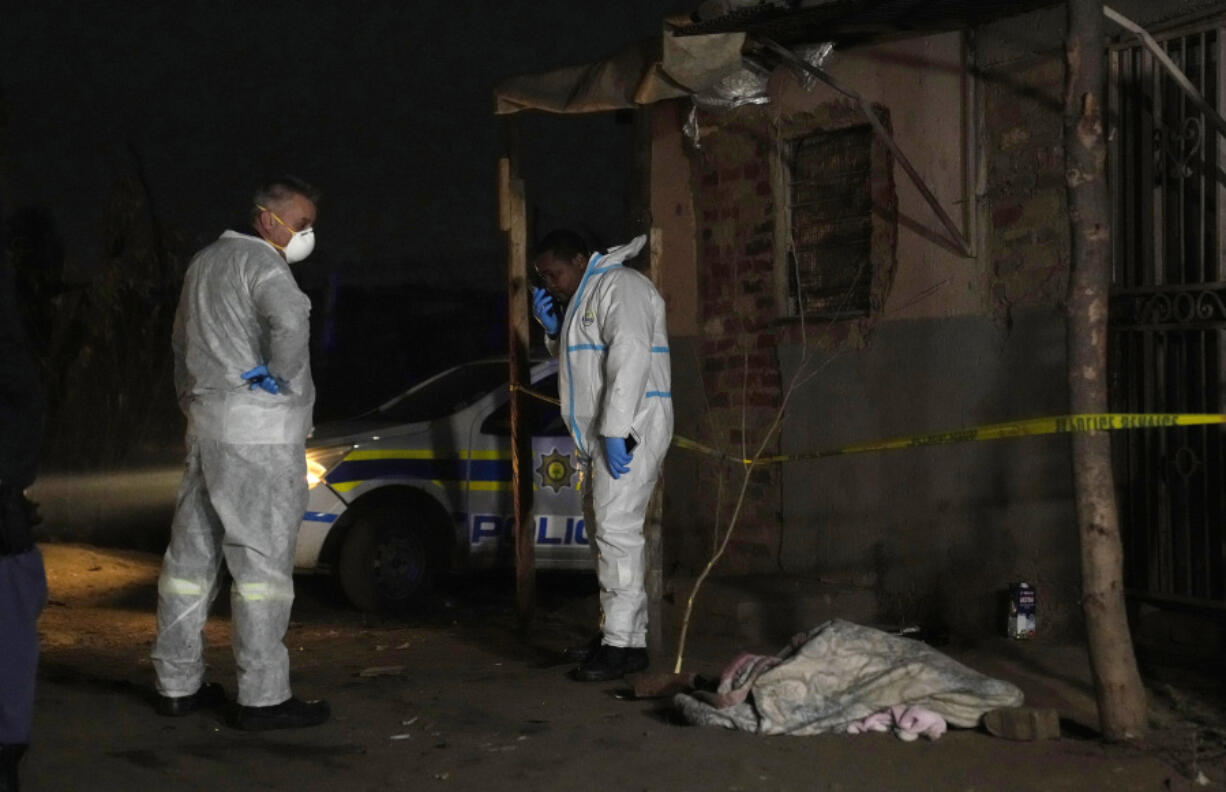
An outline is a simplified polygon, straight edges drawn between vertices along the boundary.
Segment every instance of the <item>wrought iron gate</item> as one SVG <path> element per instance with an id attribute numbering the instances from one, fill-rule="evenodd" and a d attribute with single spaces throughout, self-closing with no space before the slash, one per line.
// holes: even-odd
<path id="1" fill-rule="evenodd" d="M 1131 45 L 1110 52 L 1110 174 L 1114 203 L 1114 263 L 1111 307 L 1111 391 L 1114 410 L 1132 412 L 1226 412 L 1226 270 L 1222 263 L 1223 222 L 1226 215 L 1226 143 L 1145 48 Z M 1217 426 L 1135 431 L 1113 437 L 1128 587 L 1136 594 L 1216 607 L 1226 603 L 1226 579 L 1224 573 L 1226 506 L 1226 432 Z M 1214 27 L 1159 38 L 1166 51 L 1210 104 L 1222 109 L 1225 84 L 1220 55 L 1221 30 Z"/>

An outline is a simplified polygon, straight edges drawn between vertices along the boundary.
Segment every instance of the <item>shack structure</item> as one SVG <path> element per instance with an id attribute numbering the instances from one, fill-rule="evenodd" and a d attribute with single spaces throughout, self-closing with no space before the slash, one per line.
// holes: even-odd
<path id="1" fill-rule="evenodd" d="M 1065 304 L 1070 253 L 1063 147 L 1064 8 L 1050 2 L 877 3 L 837 0 L 725 8 L 709 19 L 666 20 L 661 40 L 636 44 L 604 61 L 508 80 L 497 89 L 497 113 L 637 111 L 648 216 L 635 231 L 652 234 L 649 269 L 668 305 L 678 433 L 741 456 L 788 401 L 772 453 L 785 455 L 879 439 L 1068 413 Z M 1039 590 L 1039 635 L 1069 638 L 1081 634 L 1079 553 L 1068 435 L 943 445 L 771 465 L 756 470 L 735 537 L 716 573 L 726 581 L 809 580 L 816 605 L 787 611 L 793 630 L 808 616 L 836 615 L 877 624 L 939 625 L 967 634 L 1001 634 L 1007 585 L 1024 579 Z M 1133 32 L 1110 25 L 1108 134 L 1115 245 L 1111 307 L 1111 399 L 1118 412 L 1221 413 L 1224 409 L 1226 301 L 1221 242 L 1226 224 L 1226 171 L 1213 113 L 1226 105 L 1221 42 L 1226 2 L 1120 0 L 1111 7 L 1149 30 L 1209 108 L 1198 106 Z M 1140 429 L 1112 434 L 1134 635 L 1156 649 L 1212 656 L 1226 648 L 1226 501 L 1223 429 L 1209 426 Z M 706 456 L 677 448 L 667 463 L 663 521 L 664 567 L 680 588 L 706 561 L 729 502 L 715 497 L 727 468 Z"/>

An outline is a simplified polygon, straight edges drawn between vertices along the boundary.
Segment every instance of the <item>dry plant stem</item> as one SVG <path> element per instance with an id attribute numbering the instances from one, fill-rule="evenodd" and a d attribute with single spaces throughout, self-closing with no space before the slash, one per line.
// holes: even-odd
<path id="1" fill-rule="evenodd" d="M 726 469 L 721 463 L 717 480 L 717 484 L 714 528 L 712 536 L 712 549 L 718 546 L 720 536 L 718 528 L 722 514 L 725 490 L 727 482 Z"/>
<path id="2" fill-rule="evenodd" d="M 801 344 L 801 359 L 772 422 L 752 459 L 748 458 L 747 415 L 748 349 L 744 351 L 741 415 L 741 459 L 750 461 L 744 463 L 744 475 L 727 528 L 715 551 L 696 580 L 687 600 L 682 622 L 674 668 L 674 673 L 681 673 L 689 627 L 696 595 L 714 567 L 722 557 L 734 532 L 756 462 L 762 455 L 775 433 L 780 427 L 788 404 L 798 385 L 808 381 L 813 375 L 801 379 L 808 362 L 807 328 L 803 303 L 803 292 L 798 265 L 793 265 L 793 274 L 796 281 Z M 718 526 L 725 478 L 721 465 L 716 516 Z M 781 149 L 784 145 L 779 127 L 775 124 L 775 145 Z"/>
<path id="3" fill-rule="evenodd" d="M 747 459 L 747 416 L 748 408 L 747 393 L 748 379 L 749 351 L 747 347 L 743 351 L 743 363 L 741 425 L 741 455 L 742 459 Z"/>
<path id="4" fill-rule="evenodd" d="M 703 583 L 714 567 L 722 557 L 734 532 L 743 505 L 754 467 L 780 426 L 788 404 L 795 388 L 797 378 L 795 375 L 772 421 L 753 456 L 744 466 L 744 474 L 733 511 L 730 516 L 728 526 L 718 547 L 696 580 L 687 601 L 682 623 L 674 669 L 674 673 L 681 673 L 684 660 L 684 652 L 695 599 Z M 742 411 L 746 410 L 748 405 L 742 404 Z M 803 368 L 797 370 L 798 375 Z"/>

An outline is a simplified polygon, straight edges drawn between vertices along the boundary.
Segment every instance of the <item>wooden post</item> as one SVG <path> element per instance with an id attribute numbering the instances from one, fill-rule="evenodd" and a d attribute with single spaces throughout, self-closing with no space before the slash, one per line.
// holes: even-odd
<path id="1" fill-rule="evenodd" d="M 1106 145 L 1103 126 L 1105 59 L 1103 8 L 1101 0 L 1068 0 L 1067 83 L 1064 119 L 1064 138 L 1067 187 L 1070 214 L 1071 270 L 1067 305 L 1069 386 L 1072 413 L 1108 412 L 1107 372 L 1108 300 L 1111 275 L 1111 207 L 1106 174 Z M 1129 633 L 1123 583 L 1123 556 L 1110 455 L 1110 438 L 1106 432 L 1075 433 L 1072 438 L 1077 517 L 1081 544 L 1082 600 L 1102 735 L 1109 740 L 1136 739 L 1146 730 L 1146 701 Z"/>
<path id="2" fill-rule="evenodd" d="M 510 394 L 510 415 L 517 614 L 520 628 L 527 629 L 531 623 L 536 600 L 534 552 L 535 526 L 532 519 L 533 475 L 530 432 L 523 426 L 521 406 L 524 397 L 519 388 L 530 384 L 528 359 L 529 341 L 526 211 L 523 181 L 517 177 L 512 149 L 507 157 L 500 159 L 498 169 L 500 227 L 507 233 L 508 351 Z"/>
<path id="3" fill-rule="evenodd" d="M 661 656 L 665 650 L 662 602 L 664 591 L 664 565 L 663 508 L 664 476 L 663 471 L 658 480 L 648 507 L 644 525 L 645 539 L 646 567 L 645 587 L 648 606 L 648 633 L 647 638 L 649 653 L 654 656 Z M 649 236 L 649 276 L 659 289 L 660 264 L 663 236 L 661 229 L 652 227 Z"/>

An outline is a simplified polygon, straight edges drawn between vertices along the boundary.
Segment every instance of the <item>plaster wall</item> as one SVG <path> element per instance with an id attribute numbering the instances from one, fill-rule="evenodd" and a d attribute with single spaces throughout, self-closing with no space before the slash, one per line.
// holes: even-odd
<path id="1" fill-rule="evenodd" d="M 887 111 L 895 140 L 963 234 L 974 239 L 974 162 L 970 130 L 972 93 L 965 72 L 966 53 L 961 33 L 949 33 L 848 51 L 835 51 L 825 66 L 836 80 Z M 939 241 L 947 237 L 936 215 L 896 162 L 893 178 L 897 195 L 897 272 L 882 312 L 892 320 L 977 314 L 983 303 L 985 285 L 974 258 L 965 258 Z M 821 83 L 810 92 L 803 89 L 789 70 L 780 69 L 772 82 L 771 113 L 782 119 L 832 104 L 848 105 L 850 100 Z"/>
<path id="2" fill-rule="evenodd" d="M 863 76 L 862 91 L 888 110 L 898 142 L 975 245 L 975 257 L 959 257 L 940 245 L 914 221 L 932 216 L 895 162 L 899 212 L 896 270 L 882 307 L 843 342 L 808 349 L 816 373 L 794 396 L 782 433 L 783 452 L 820 449 L 908 434 L 941 431 L 1067 411 L 1063 302 L 1068 270 L 1067 211 L 1064 197 L 1061 111 L 1063 62 L 1049 53 L 993 68 L 980 68 L 981 51 L 962 57 L 961 38 L 947 35 L 865 52 L 849 73 L 876 75 L 877 84 Z M 1069 449 L 1066 437 L 961 444 L 783 465 L 779 557 L 783 569 L 872 588 L 882 622 L 943 624 L 963 633 L 999 633 L 1003 626 L 1003 597 L 1010 582 L 1024 579 L 1039 587 L 1044 635 L 1072 635 L 1080 628 L 1078 547 L 1073 509 Z M 779 362 L 783 382 L 793 377 L 802 351 L 795 334 L 780 339 Z"/>
<path id="3" fill-rule="evenodd" d="M 881 109 L 903 150 L 975 246 L 973 257 L 960 257 L 940 242 L 938 222 L 895 161 L 891 170 L 898 238 L 883 292 L 865 319 L 809 323 L 806 329 L 783 319 L 772 289 L 780 191 L 765 167 L 779 138 L 802 127 L 844 126 L 856 107 L 825 88 L 806 93 L 784 69 L 771 78 L 771 105 L 702 117 L 702 149 L 688 149 L 696 237 L 697 338 L 692 348 L 702 383 L 678 400 L 678 410 L 711 416 L 694 428 L 732 448 L 764 431 L 806 355 L 809 374 L 790 401 L 776 449 L 785 453 L 1067 412 L 1064 305 L 1069 259 L 1062 144 L 1063 11 L 1056 9 L 998 22 L 966 36 L 951 34 L 835 54 L 830 71 Z M 761 473 L 749 486 L 743 530 L 716 574 L 779 571 L 872 590 L 882 621 L 942 623 L 965 633 L 1000 632 L 1004 618 L 1000 598 L 1010 582 L 1025 579 L 1039 587 L 1041 629 L 1045 635 L 1070 636 L 1081 628 L 1078 552 L 1068 438 L 1050 437 L 973 443 L 788 463 Z M 1157 29 L 1221 7 L 1222 3 L 1123 3 L 1119 10 Z M 715 522 L 708 498 L 692 501 L 686 529 L 705 538 Z M 701 560 L 696 542 L 673 542 L 677 566 L 694 569 Z M 696 463 L 693 476 L 704 493 L 714 492 L 710 464 Z"/>
<path id="4" fill-rule="evenodd" d="M 786 464 L 782 471 L 782 523 L 779 557 L 783 570 L 872 588 L 882 622 L 943 624 L 964 633 L 991 633 L 1004 629 L 1000 598 L 1011 581 L 1026 580 L 1040 588 L 1041 625 L 1046 635 L 1071 632 L 1081 622 L 1077 606 L 1078 552 L 1067 437 L 1046 437 L 970 443 L 846 456 Z M 921 432 L 934 432 L 1067 411 L 1063 315 L 1049 306 L 1020 312 L 1008 330 L 985 316 L 910 319 L 881 323 L 866 347 L 823 358 L 820 375 L 808 380 L 796 393 L 783 431 L 782 452 L 796 453 Z M 789 345 L 780 348 L 782 376 L 787 381 L 799 365 L 800 348 Z"/>

